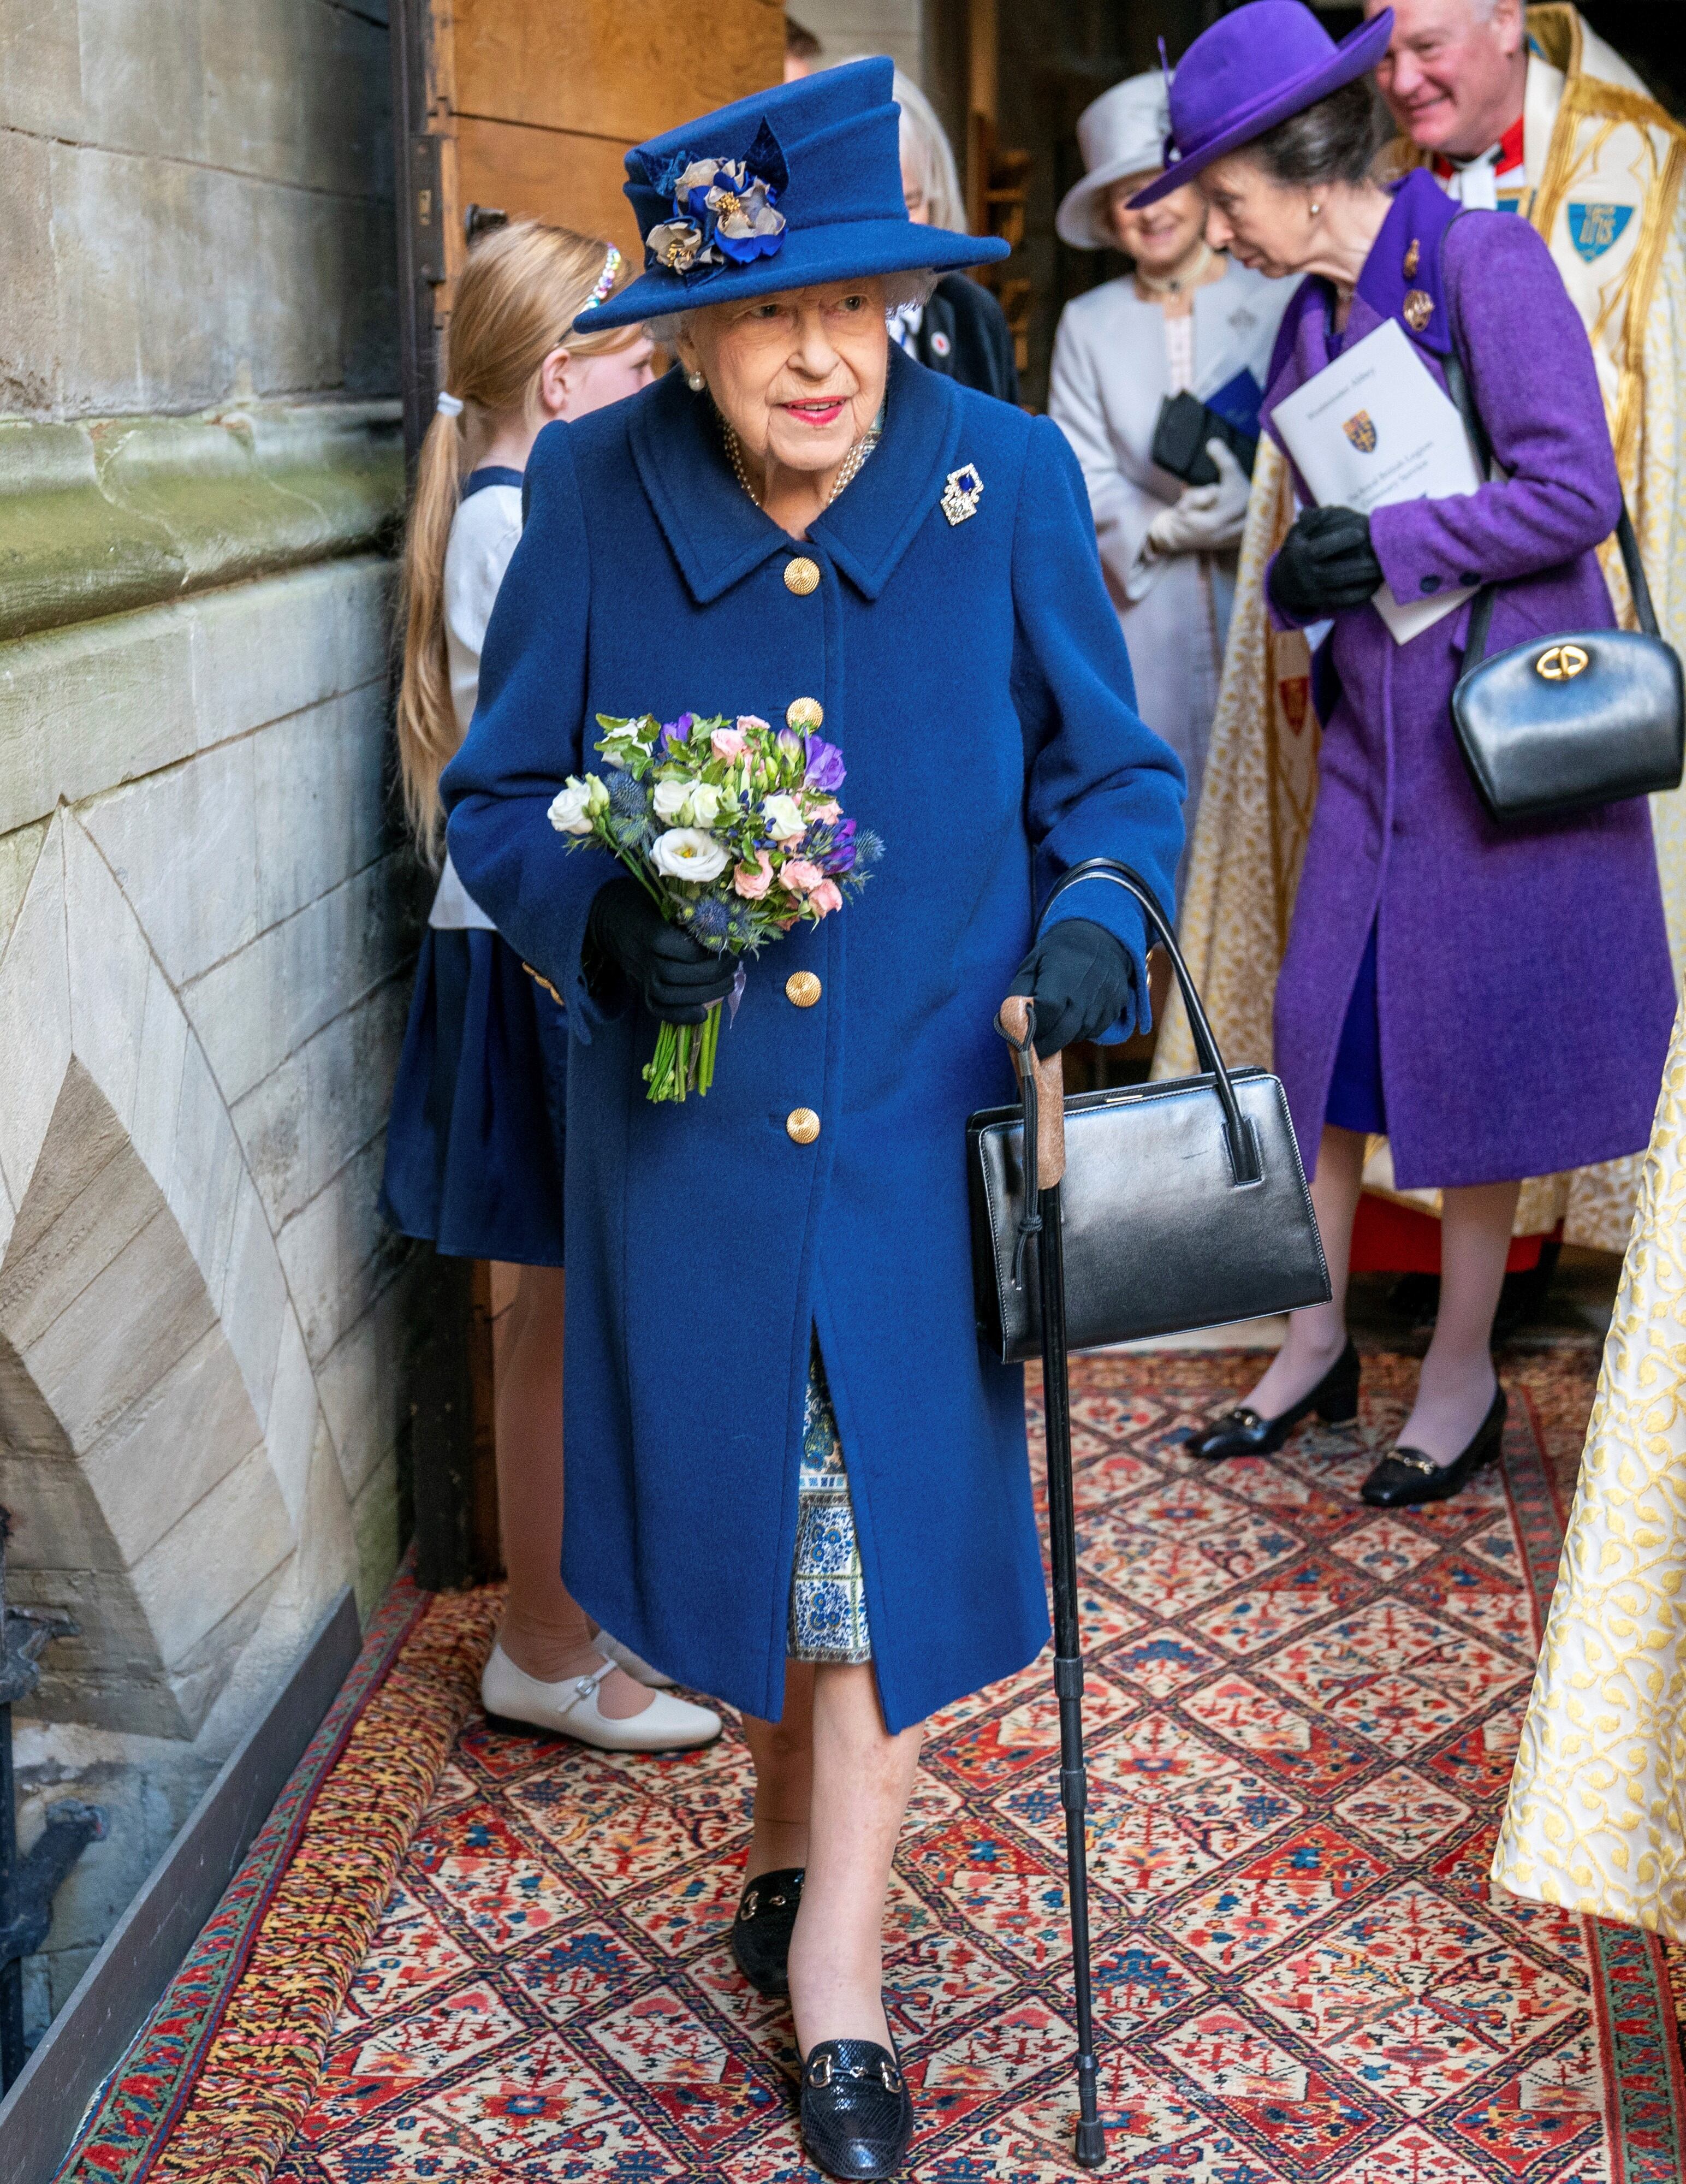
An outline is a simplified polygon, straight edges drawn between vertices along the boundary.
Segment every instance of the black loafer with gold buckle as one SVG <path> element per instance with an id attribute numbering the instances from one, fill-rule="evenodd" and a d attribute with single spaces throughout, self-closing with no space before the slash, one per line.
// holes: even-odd
<path id="1" fill-rule="evenodd" d="M 1360 1368 L 1360 1355 L 1349 1339 L 1343 1352 L 1314 1387 L 1299 1401 L 1270 1420 L 1243 1405 L 1186 1435 L 1184 1445 L 1191 1455 L 1205 1462 L 1273 1453 L 1283 1445 L 1294 1428 L 1314 1411 L 1325 1424 L 1346 1424 L 1357 1416 Z"/>
<path id="2" fill-rule="evenodd" d="M 803 2064 L 800 2104 L 801 2131 L 810 2155 L 831 2176 L 846 2180 L 885 2178 L 893 2174 L 905 2157 L 915 2123 L 912 2101 L 897 2059 L 880 2045 L 858 2038 L 819 2042 L 810 2051 Z"/>
<path id="3" fill-rule="evenodd" d="M 1399 1446 L 1374 1468 L 1360 1489 L 1363 1501 L 1372 1506 L 1390 1508 L 1415 1506 L 1450 1498 L 1460 1491 L 1475 1473 L 1499 1454 L 1508 1406 L 1502 1387 L 1496 1391 L 1491 1407 L 1472 1439 L 1453 1461 L 1442 1466 L 1418 1451 Z"/>
<path id="4" fill-rule="evenodd" d="M 800 1901 L 805 1869 L 771 1869 L 746 1884 L 732 1927 L 731 1943 L 733 1958 L 742 1973 L 760 1994 L 771 1997 L 788 1994 L 788 1951 Z"/>

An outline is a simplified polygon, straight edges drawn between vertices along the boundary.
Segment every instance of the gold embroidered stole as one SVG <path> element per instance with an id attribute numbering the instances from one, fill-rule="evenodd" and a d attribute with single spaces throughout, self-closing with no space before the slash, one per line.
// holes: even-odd
<path id="1" fill-rule="evenodd" d="M 1644 400 L 1644 331 L 1686 169 L 1686 133 L 1644 92 L 1584 72 L 1583 53 L 1590 41 L 1576 8 L 1556 1 L 1528 9 L 1529 34 L 1566 80 L 1541 181 L 1528 216 L 1546 241 L 1591 338 L 1624 486 L 1634 490 Z"/>

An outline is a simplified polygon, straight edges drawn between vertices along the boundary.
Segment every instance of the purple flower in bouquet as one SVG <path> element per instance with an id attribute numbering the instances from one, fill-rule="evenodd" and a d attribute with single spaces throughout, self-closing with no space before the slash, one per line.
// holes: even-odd
<path id="1" fill-rule="evenodd" d="M 681 714 L 674 722 L 663 724 L 656 738 L 654 749 L 654 756 L 658 762 L 672 755 L 676 746 L 687 744 L 695 716 L 688 711 Z"/>
<path id="2" fill-rule="evenodd" d="M 854 818 L 843 818 L 831 831 L 830 846 L 822 854 L 826 871 L 833 875 L 851 871 L 854 866 L 857 853 L 857 825 Z"/>
<path id="3" fill-rule="evenodd" d="M 842 787 L 846 773 L 841 749 L 814 734 L 808 738 L 805 747 L 806 769 L 804 784 L 808 788 L 829 795 Z"/>

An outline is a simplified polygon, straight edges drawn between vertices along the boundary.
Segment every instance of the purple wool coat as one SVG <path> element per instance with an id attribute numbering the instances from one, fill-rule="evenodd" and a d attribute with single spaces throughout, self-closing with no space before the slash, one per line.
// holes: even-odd
<path id="1" fill-rule="evenodd" d="M 1647 1143 L 1676 1002 L 1648 806 L 1638 799 L 1566 821 L 1500 830 L 1486 817 L 1456 743 L 1450 710 L 1472 610 L 1469 604 L 1399 648 L 1372 605 L 1340 613 L 1319 655 L 1321 786 L 1275 1005 L 1275 1054 L 1309 1173 L 1314 1167 L 1344 1018 L 1373 921 L 1377 936 L 1378 1017 L 1388 1136 L 1400 1188 L 1466 1185 L 1556 1173 L 1637 1151 Z M 1396 315 L 1440 385 L 1452 333 L 1504 477 L 1469 495 L 1400 503 L 1374 512 L 1371 539 L 1394 597 L 1402 602 L 1487 579 L 1500 579 L 1488 651 L 1615 621 L 1595 550 L 1617 524 L 1621 493 L 1589 340 L 1544 242 L 1523 220 L 1504 213 L 1456 213 L 1430 176 L 1418 170 L 1403 182 L 1356 286 L 1343 347 Z M 1288 306 L 1266 391 L 1265 415 L 1330 361 L 1333 289 L 1313 276 Z M 1401 309 L 1413 287 L 1434 304 L 1425 328 L 1413 332 Z"/>

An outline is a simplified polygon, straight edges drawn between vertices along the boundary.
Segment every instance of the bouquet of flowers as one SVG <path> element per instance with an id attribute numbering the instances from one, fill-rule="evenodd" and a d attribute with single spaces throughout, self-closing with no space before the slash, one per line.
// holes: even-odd
<path id="1" fill-rule="evenodd" d="M 672 722 L 598 716 L 604 772 L 570 777 L 548 809 L 551 823 L 576 847 L 607 848 L 643 883 L 668 921 L 709 949 L 743 957 L 803 922 L 816 924 L 860 889 L 883 848 L 877 836 L 844 816 L 836 795 L 846 775 L 839 749 L 815 735 L 773 727 L 756 716 L 699 717 L 686 712 Z M 712 1083 L 723 1005 L 715 1004 L 701 1027 L 662 1022 L 653 1061 L 643 1071 L 652 1101 L 683 1100 L 692 1088 L 704 1095 Z M 744 978 L 742 965 L 729 1006 L 734 1015 Z"/>

